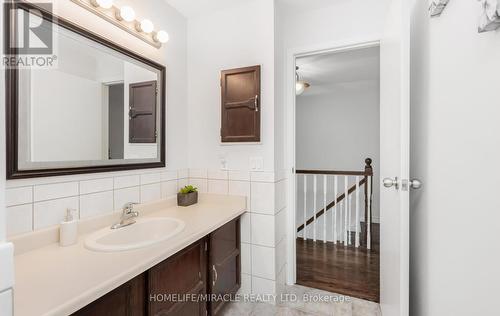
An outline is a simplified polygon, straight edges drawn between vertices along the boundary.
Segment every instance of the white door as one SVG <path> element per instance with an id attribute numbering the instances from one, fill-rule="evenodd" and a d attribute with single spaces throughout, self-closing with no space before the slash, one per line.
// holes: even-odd
<path id="1" fill-rule="evenodd" d="M 380 71 L 381 81 L 380 85 L 381 97 L 380 109 L 381 139 L 380 163 L 381 177 L 387 186 L 391 184 L 389 180 L 397 180 L 397 184 L 387 188 L 382 186 L 380 192 L 381 225 L 380 240 L 380 254 L 381 306 L 383 316 L 407 316 L 409 307 L 409 193 L 408 189 L 409 169 L 409 121 L 410 47 L 410 11 L 408 1 L 402 0 L 392 0 L 380 46 L 381 66 Z"/>

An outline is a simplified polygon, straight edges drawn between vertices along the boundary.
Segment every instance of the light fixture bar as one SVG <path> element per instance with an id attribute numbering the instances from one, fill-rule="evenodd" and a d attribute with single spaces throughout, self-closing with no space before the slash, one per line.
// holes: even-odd
<path id="1" fill-rule="evenodd" d="M 154 47 L 159 49 L 163 44 L 155 39 L 156 32 L 152 32 L 148 34 L 136 30 L 136 25 L 141 22 L 136 20 L 129 22 L 124 21 L 126 20 L 120 20 L 116 18 L 116 12 L 120 10 L 115 6 L 109 9 L 104 9 L 96 6 L 92 4 L 92 0 L 70 0 L 75 3 L 91 12 L 107 21 L 124 30 L 130 34 L 140 39 Z"/>

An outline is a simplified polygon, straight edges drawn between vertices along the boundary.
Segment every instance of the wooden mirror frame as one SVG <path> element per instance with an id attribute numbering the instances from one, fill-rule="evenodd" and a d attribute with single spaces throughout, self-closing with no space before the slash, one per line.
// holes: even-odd
<path id="1" fill-rule="evenodd" d="M 160 161 L 156 162 L 122 164 L 110 165 L 98 165 L 78 167 L 60 168 L 35 169 L 19 170 L 18 165 L 18 117 L 19 113 L 18 100 L 18 70 L 14 68 L 7 68 L 5 72 L 6 110 L 6 171 L 7 179 L 16 179 L 55 176 L 78 174 L 117 171 L 151 168 L 166 167 L 165 134 L 165 111 L 166 95 L 165 91 L 166 81 L 166 71 L 165 66 L 143 57 L 129 50 L 71 22 L 55 15 L 51 12 L 45 10 L 33 4 L 25 2 L 17 2 L 9 1 L 10 8 L 4 12 L 4 41 L 5 47 L 9 47 L 7 44 L 16 36 L 15 27 L 15 22 L 11 18 L 10 9 L 21 9 L 27 10 L 34 9 L 41 13 L 43 19 L 62 27 L 120 53 L 156 69 L 160 72 L 159 79 L 161 80 L 160 99 L 159 103 L 160 109 Z M 10 48 L 8 52 L 11 56 L 17 56 L 17 48 Z"/>

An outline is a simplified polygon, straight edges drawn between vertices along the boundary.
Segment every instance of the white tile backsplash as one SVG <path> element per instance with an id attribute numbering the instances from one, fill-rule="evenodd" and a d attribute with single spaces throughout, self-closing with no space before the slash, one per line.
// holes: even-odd
<path id="1" fill-rule="evenodd" d="M 241 216 L 240 225 L 240 234 L 241 242 L 247 243 L 251 243 L 251 214 L 247 212 L 246 212 Z"/>
<path id="2" fill-rule="evenodd" d="M 245 295 L 248 295 L 252 293 L 252 289 L 251 282 L 252 277 L 250 274 L 246 274 L 242 273 L 241 276 L 241 286 L 238 293 Z"/>
<path id="3" fill-rule="evenodd" d="M 139 186 L 140 184 L 140 176 L 138 175 L 126 175 L 128 176 L 124 176 L 116 177 L 114 179 L 114 190 L 118 189 L 130 187 Z"/>
<path id="4" fill-rule="evenodd" d="M 240 171 L 232 170 L 228 172 L 228 178 L 229 180 L 242 181 L 250 181 L 250 172 L 248 171 Z"/>
<path id="5" fill-rule="evenodd" d="M 32 203 L 33 201 L 33 189 L 32 185 L 27 187 L 23 187 L 7 189 L 6 192 L 6 207 L 10 206 L 23 204 Z"/>
<path id="6" fill-rule="evenodd" d="M 161 184 L 159 183 L 153 183 L 155 184 L 150 184 L 141 186 L 140 196 L 141 202 L 142 203 L 146 203 L 158 200 L 162 199 L 161 198 Z"/>
<path id="7" fill-rule="evenodd" d="M 159 183 L 161 180 L 161 174 L 159 173 L 151 173 L 147 174 L 142 174 L 140 177 L 140 181 L 141 185 L 156 183 Z"/>
<path id="8" fill-rule="evenodd" d="M 275 181 L 275 174 L 272 172 L 251 172 L 251 181 L 254 182 L 265 182 L 274 183 Z"/>
<path id="9" fill-rule="evenodd" d="M 171 181 L 166 181 L 161 183 L 161 196 L 162 198 L 166 198 L 177 195 L 178 190 L 178 181 L 176 180 L 169 180 Z"/>
<path id="10" fill-rule="evenodd" d="M 208 181 L 207 179 L 193 178 L 189 178 L 189 184 L 192 185 L 197 188 L 200 193 L 207 193 L 208 191 Z"/>
<path id="11" fill-rule="evenodd" d="M 275 213 L 275 183 L 255 182 L 251 182 L 251 208 L 252 212 L 274 215 Z"/>
<path id="12" fill-rule="evenodd" d="M 34 186 L 34 202 L 61 198 L 75 196 L 79 194 L 79 182 L 65 182 L 63 183 L 56 183 L 52 184 L 38 185 Z"/>
<path id="13" fill-rule="evenodd" d="M 0 242 L 0 292 L 4 291 L 10 288 L 14 285 L 14 247 L 12 243 Z"/>
<path id="14" fill-rule="evenodd" d="M 252 244 L 266 246 L 271 247 L 275 247 L 275 216 L 271 215 L 267 215 L 252 213 L 251 216 L 251 238 Z"/>
<path id="15" fill-rule="evenodd" d="M 116 190 L 114 192 L 114 206 L 115 210 L 121 210 L 124 205 L 129 202 L 139 203 L 140 201 L 140 186 L 135 186 L 137 187 L 133 187 Z"/>
<path id="16" fill-rule="evenodd" d="M 208 182 L 208 193 L 219 194 L 228 194 L 228 181 L 226 180 L 215 180 L 209 179 Z"/>
<path id="17" fill-rule="evenodd" d="M 252 275 L 255 276 L 272 280 L 275 280 L 275 247 L 267 247 L 256 245 L 252 245 L 251 251 L 252 253 L 252 260 L 251 264 L 252 268 Z"/>
<path id="18" fill-rule="evenodd" d="M 207 175 L 208 179 L 221 180 L 228 180 L 228 171 L 224 170 L 208 170 L 208 171 Z"/>
<path id="19" fill-rule="evenodd" d="M 178 172 L 176 171 L 166 171 L 161 173 L 161 181 L 164 182 L 168 181 L 177 180 L 178 178 Z"/>
<path id="20" fill-rule="evenodd" d="M 189 178 L 201 178 L 206 179 L 207 177 L 207 169 L 189 169 Z"/>
<path id="21" fill-rule="evenodd" d="M 79 197 L 68 197 L 70 198 L 65 198 L 39 202 L 34 202 L 34 208 L 33 212 L 34 216 L 33 220 L 34 222 L 34 230 L 40 229 L 51 226 L 60 224 L 66 217 L 67 209 L 74 209 L 79 211 Z"/>
<path id="22" fill-rule="evenodd" d="M 179 178 L 178 181 L 178 190 L 179 190 L 189 184 L 189 179 L 187 178 Z"/>
<path id="23" fill-rule="evenodd" d="M 252 276 L 252 294 L 261 295 L 267 295 L 275 293 L 276 289 L 276 283 L 275 281 L 261 278 L 260 277 Z"/>
<path id="24" fill-rule="evenodd" d="M 251 245 L 246 243 L 241 243 L 241 272 L 243 273 L 250 274 L 252 273 L 251 264 L 252 260 L 251 253 Z"/>
<path id="25" fill-rule="evenodd" d="M 178 179 L 184 179 L 189 177 L 189 170 L 187 169 L 179 169 L 177 172 Z"/>
<path id="26" fill-rule="evenodd" d="M 97 179 L 80 181 L 80 194 L 87 194 L 106 191 L 113 190 L 113 178 L 104 178 L 100 179 Z"/>
<path id="27" fill-rule="evenodd" d="M 105 214 L 107 213 L 111 213 L 114 209 L 113 191 L 105 191 L 107 192 L 102 192 L 84 195 L 80 196 L 80 218 L 82 219 Z"/>
<path id="28" fill-rule="evenodd" d="M 6 215 L 7 213 L 6 222 L 7 236 L 11 236 L 19 234 L 26 233 L 32 231 L 33 227 L 33 204 L 25 204 L 23 205 L 19 205 L 6 208 Z"/>

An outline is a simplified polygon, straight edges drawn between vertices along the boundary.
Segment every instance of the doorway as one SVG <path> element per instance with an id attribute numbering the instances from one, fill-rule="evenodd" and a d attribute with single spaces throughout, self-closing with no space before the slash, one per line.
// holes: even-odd
<path id="1" fill-rule="evenodd" d="M 108 154 L 108 159 L 124 159 L 124 107 L 125 109 L 124 101 L 124 83 L 116 83 L 108 86 L 108 104 L 109 108 L 108 123 L 109 128 L 108 135 L 108 141 L 109 145 Z"/>
<path id="2" fill-rule="evenodd" d="M 380 235 L 379 171 L 380 161 L 380 49 L 376 43 L 368 46 L 330 52 L 314 53 L 296 57 L 295 142 L 295 171 L 296 283 L 301 285 L 377 302 L 380 302 L 380 277 L 379 273 Z"/>

